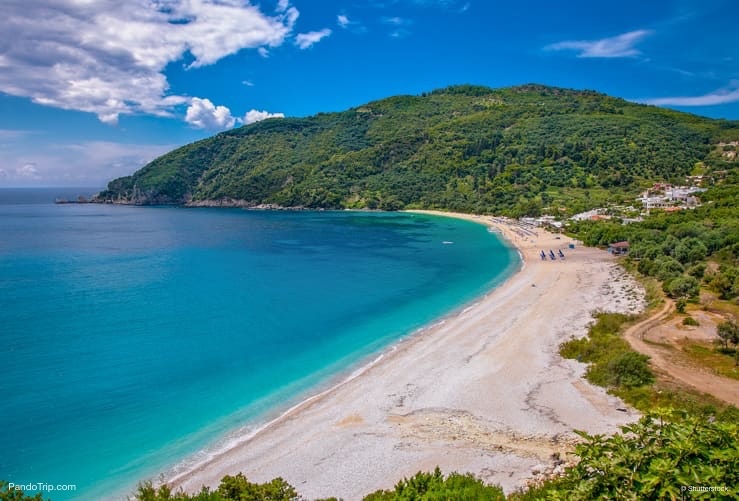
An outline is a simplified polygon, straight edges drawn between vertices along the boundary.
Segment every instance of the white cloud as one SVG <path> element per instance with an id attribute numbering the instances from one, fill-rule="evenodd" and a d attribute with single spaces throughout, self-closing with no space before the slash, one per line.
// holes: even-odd
<path id="1" fill-rule="evenodd" d="M 23 137 L 32 134 L 32 132 L 27 130 L 4 129 L 0 129 L 0 141 L 7 140 L 11 140 Z"/>
<path id="2" fill-rule="evenodd" d="M 246 125 L 270 118 L 284 118 L 284 113 L 270 113 L 266 111 L 260 111 L 253 109 L 248 111 L 244 117 L 244 118 L 240 121 Z"/>
<path id="3" fill-rule="evenodd" d="M 359 21 L 351 19 L 345 14 L 338 14 L 336 20 L 338 26 L 343 29 L 351 32 L 355 34 L 362 34 L 367 32 L 367 28 Z"/>
<path id="4" fill-rule="evenodd" d="M 24 151 L 17 151 L 3 156 L 4 174 L 0 173 L 0 180 L 3 186 L 90 186 L 102 187 L 111 179 L 130 174 L 155 158 L 179 146 L 172 144 L 159 145 L 143 144 L 128 144 L 100 141 L 78 143 L 56 144 L 45 143 L 38 147 Z"/>
<path id="5" fill-rule="evenodd" d="M 189 103 L 191 98 L 170 94 L 164 70 L 168 64 L 192 58 L 189 67 L 196 68 L 212 64 L 243 49 L 264 49 L 281 45 L 291 33 L 299 12 L 288 4 L 280 2 L 284 10 L 273 16 L 264 15 L 258 7 L 241 0 L 56 0 L 3 0 L 3 12 L 0 20 L 0 92 L 28 98 L 39 104 L 94 113 L 104 122 L 114 124 L 121 114 L 148 114 L 170 117 L 176 107 Z"/>
<path id="6" fill-rule="evenodd" d="M 230 109 L 224 106 L 215 106 L 209 99 L 193 98 L 187 110 L 185 120 L 188 123 L 199 128 L 213 130 L 221 130 L 231 128 L 235 125 L 236 120 L 232 115 Z"/>
<path id="7" fill-rule="evenodd" d="M 608 58 L 631 57 L 637 56 L 642 53 L 634 46 L 653 32 L 649 30 L 636 30 L 613 37 L 596 40 L 569 40 L 548 45 L 543 49 L 551 51 L 573 50 L 578 52 L 577 57 L 588 58 Z"/>
<path id="8" fill-rule="evenodd" d="M 298 34 L 295 41 L 296 45 L 301 49 L 307 49 L 311 47 L 316 43 L 329 36 L 332 34 L 332 30 L 327 28 L 322 30 L 305 33 Z"/>
<path id="9" fill-rule="evenodd" d="M 276 8 L 276 12 L 284 12 L 288 10 L 289 6 L 289 0 L 278 0 L 278 2 Z"/>
<path id="10" fill-rule="evenodd" d="M 412 20 L 399 17 L 395 16 L 396 17 L 384 17 L 380 20 L 385 24 L 396 26 L 408 26 L 412 24 Z"/>
<path id="11" fill-rule="evenodd" d="M 396 16 L 392 17 L 382 17 L 381 22 L 395 28 L 389 33 L 389 37 L 396 38 L 403 38 L 410 35 L 411 33 L 406 27 L 412 26 L 413 22 L 411 19 L 403 18 Z"/>
<path id="12" fill-rule="evenodd" d="M 431 7 L 450 8 L 455 6 L 460 3 L 459 0 L 411 0 L 411 3 L 424 7 Z"/>
<path id="13" fill-rule="evenodd" d="M 244 80 L 243 79 L 242 84 L 248 87 L 253 87 L 255 85 L 252 81 L 248 80 Z"/>
<path id="14" fill-rule="evenodd" d="M 269 50 L 264 47 L 259 47 L 258 50 L 259 55 L 264 58 L 268 58 L 269 56 Z"/>
<path id="15" fill-rule="evenodd" d="M 222 106 L 216 106 L 208 99 L 193 98 L 190 105 L 187 110 L 186 121 L 190 124 L 198 128 L 206 129 L 215 131 L 228 129 L 238 125 L 244 124 L 246 125 L 270 118 L 284 118 L 284 113 L 271 113 L 267 111 L 261 111 L 254 109 L 247 112 L 243 118 L 234 117 L 229 108 Z"/>
<path id="16" fill-rule="evenodd" d="M 16 175 L 21 178 L 32 179 L 36 180 L 40 178 L 36 164 L 32 163 L 27 163 L 17 168 L 16 169 Z"/>
<path id="17" fill-rule="evenodd" d="M 643 100 L 643 103 L 661 106 L 663 105 L 682 106 L 690 107 L 691 106 L 708 106 L 725 104 L 739 102 L 739 79 L 731 82 L 728 86 L 703 95 L 695 96 L 667 97 Z"/>

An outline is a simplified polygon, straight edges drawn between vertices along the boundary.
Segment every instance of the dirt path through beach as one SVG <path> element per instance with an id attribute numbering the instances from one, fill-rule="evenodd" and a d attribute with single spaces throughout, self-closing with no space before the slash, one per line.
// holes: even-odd
<path id="1" fill-rule="evenodd" d="M 707 369 L 698 367 L 685 361 L 678 361 L 675 356 L 667 349 L 650 341 L 650 331 L 665 323 L 675 310 L 674 302 L 666 297 L 664 304 L 655 312 L 647 318 L 625 330 L 624 337 L 633 349 L 650 357 L 650 363 L 659 371 L 678 382 L 688 386 L 700 392 L 712 395 L 717 398 L 733 405 L 739 407 L 739 382 L 725 377 L 718 376 Z"/>

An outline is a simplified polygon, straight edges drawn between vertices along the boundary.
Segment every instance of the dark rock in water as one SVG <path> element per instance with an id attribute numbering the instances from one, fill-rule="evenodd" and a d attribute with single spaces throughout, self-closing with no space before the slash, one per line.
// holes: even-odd
<path id="1" fill-rule="evenodd" d="M 268 203 L 258 203 L 251 201 L 236 199 L 226 197 L 219 199 L 191 200 L 185 203 L 185 207 L 231 208 L 239 208 L 253 210 L 305 210 L 304 206 L 288 207 L 282 206 L 278 204 Z"/>
<path id="2" fill-rule="evenodd" d="M 84 204 L 93 203 L 89 199 L 82 195 L 79 195 L 76 200 L 70 200 L 66 199 L 58 198 L 55 200 L 55 204 Z"/>

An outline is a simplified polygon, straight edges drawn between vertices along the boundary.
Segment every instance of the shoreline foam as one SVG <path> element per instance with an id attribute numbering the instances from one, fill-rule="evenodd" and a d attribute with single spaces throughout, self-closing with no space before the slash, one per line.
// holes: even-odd
<path id="1" fill-rule="evenodd" d="M 379 488 L 389 488 L 402 477 L 440 465 L 443 470 L 470 471 L 509 490 L 522 484 L 536 467 L 554 453 L 564 452 L 573 439 L 572 428 L 604 433 L 636 418 L 636 413 L 616 411 L 623 403 L 581 380 L 582 365 L 560 359 L 555 349 L 565 337 L 559 331 L 561 321 L 574 325 L 573 332 L 581 335 L 593 309 L 621 307 L 603 287 L 616 272 L 612 260 L 601 251 L 577 248 L 571 261 L 540 262 L 531 244 L 562 245 L 550 234 L 543 232 L 532 242 L 489 218 L 425 211 L 429 214 L 458 217 L 497 228 L 501 236 L 518 251 L 522 264 L 506 280 L 451 314 L 403 338 L 342 381 L 301 402 L 233 444 L 230 448 L 167 480 L 170 485 L 195 492 L 202 484 L 216 486 L 222 476 L 242 471 L 253 481 L 266 481 L 280 475 L 308 497 L 339 496 L 352 500 Z M 541 337 L 515 329 L 530 326 L 541 312 L 545 313 Z M 541 345 L 515 347 L 517 333 Z M 488 400 L 479 398 L 488 388 L 493 396 Z M 497 360 L 504 347 L 509 361 Z M 586 291 L 574 301 L 567 294 Z M 529 281 L 533 278 L 544 280 L 541 286 Z M 567 308 L 576 310 L 566 319 Z M 562 312 L 560 323 L 553 317 Z"/>

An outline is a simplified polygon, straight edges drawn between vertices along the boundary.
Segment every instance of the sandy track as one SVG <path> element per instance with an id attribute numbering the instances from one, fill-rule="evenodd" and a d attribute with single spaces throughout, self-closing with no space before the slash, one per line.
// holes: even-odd
<path id="1" fill-rule="evenodd" d="M 661 372 L 680 383 L 703 393 L 709 394 L 723 401 L 739 407 L 739 382 L 731 379 L 714 374 L 705 369 L 682 363 L 677 363 L 674 356 L 667 350 L 649 341 L 649 332 L 665 323 L 670 316 L 675 310 L 674 302 L 666 297 L 664 304 L 648 318 L 625 330 L 624 337 L 633 349 L 641 353 L 649 356 L 651 365 Z"/>

